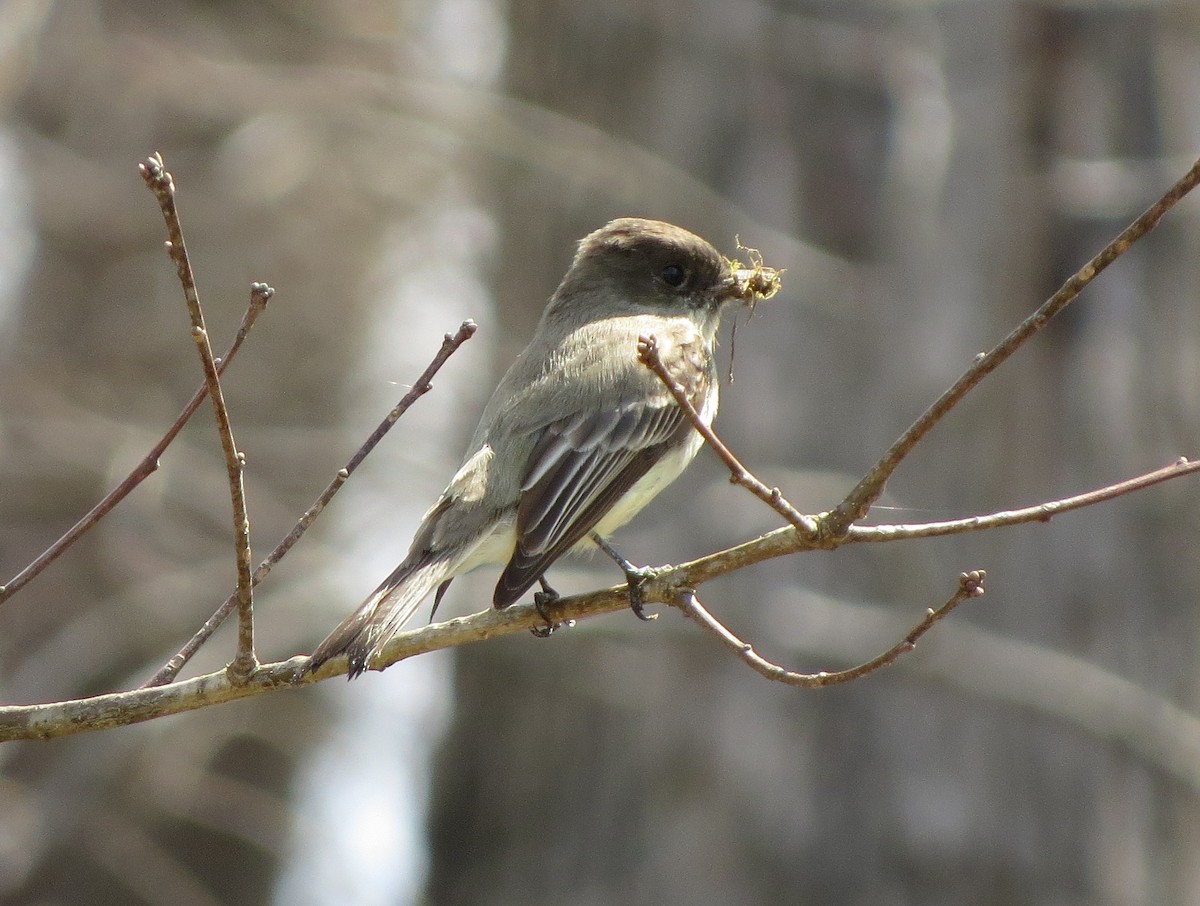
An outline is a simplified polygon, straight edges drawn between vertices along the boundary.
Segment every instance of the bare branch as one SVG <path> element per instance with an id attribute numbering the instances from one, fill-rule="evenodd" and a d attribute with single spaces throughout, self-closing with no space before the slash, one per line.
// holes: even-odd
<path id="1" fill-rule="evenodd" d="M 165 168 L 161 154 L 155 153 L 139 165 L 139 172 L 159 203 L 168 233 L 167 250 L 176 266 L 192 325 L 192 335 L 199 353 L 208 393 L 213 405 L 220 439 L 225 458 L 233 511 L 239 621 L 237 653 L 229 668 L 235 678 L 246 678 L 256 665 L 253 635 L 253 589 L 251 578 L 250 528 L 244 490 L 245 456 L 237 449 L 205 323 L 174 197 L 175 189 L 172 176 Z"/>
<path id="2" fill-rule="evenodd" d="M 293 529 L 257 567 L 250 579 L 256 586 L 296 543 L 350 476 L 396 422 L 413 403 L 432 388 L 432 379 L 453 353 L 476 333 L 477 327 L 473 321 L 465 320 L 454 335 L 446 334 L 438 353 L 410 389 L 372 433 L 368 439 L 333 479 L 301 517 Z M 237 605 L 237 594 L 231 594 L 197 632 L 142 688 L 159 686 L 172 682 L 183 667 L 224 621 Z"/>
<path id="3" fill-rule="evenodd" d="M 767 559 L 817 547 L 953 533 L 1049 519 L 1058 513 L 1086 506 L 1200 470 L 1200 465 L 1182 459 L 1171 466 L 1115 485 L 1038 506 L 949 522 L 907 526 L 853 526 L 870 507 L 899 462 L 961 397 L 1072 300 L 1091 279 L 1156 224 L 1161 215 L 1200 180 L 1200 160 L 1183 180 L 1108 246 L 993 351 L 985 355 L 904 434 L 835 512 L 815 519 L 799 515 L 788 504 L 790 525 L 748 542 L 689 563 L 658 570 L 639 587 L 644 602 L 676 605 L 707 626 L 758 671 L 787 683 L 822 686 L 858 678 L 894 661 L 961 601 L 982 593 L 983 571 L 963 574 L 956 594 L 940 608 L 931 611 L 900 643 L 865 664 L 840 673 L 796 674 L 763 660 L 706 612 L 696 599 L 695 589 L 705 581 Z M 254 668 L 243 681 L 229 669 L 181 682 L 53 704 L 0 707 L 0 740 L 58 736 L 127 724 L 324 679 L 347 671 L 345 658 L 330 659 L 315 675 L 306 671 L 312 659 L 300 655 L 288 661 Z M 387 646 L 376 670 L 411 656 L 531 629 L 551 620 L 561 623 L 625 609 L 628 600 L 626 585 L 546 603 L 488 611 L 399 634 Z M 711 432 L 701 428 L 693 412 L 689 416 L 730 467 L 732 473 L 775 507 L 787 502 L 753 478 Z M 383 425 L 350 463 L 356 466 L 386 429 Z M 346 470 L 326 489 L 331 496 L 350 473 Z M 174 237 L 169 245 L 176 257 Z"/>
<path id="4" fill-rule="evenodd" d="M 896 468 L 914 447 L 965 395 L 1072 302 L 1095 277 L 1156 226 L 1163 215 L 1200 182 L 1200 160 L 1161 197 L 1068 280 L 1061 288 L 989 352 L 977 355 L 973 365 L 916 420 L 833 511 L 813 518 L 799 513 L 776 488 L 770 488 L 750 473 L 709 426 L 703 423 L 680 384 L 672 378 L 661 361 L 654 336 L 639 337 L 638 359 L 655 373 L 699 433 L 730 470 L 731 482 L 746 488 L 787 520 L 807 541 L 801 549 L 838 547 L 837 539 L 850 535 L 854 523 L 864 518 Z M 1197 469 L 1183 458 L 1170 468 L 1087 494 L 1023 510 L 921 526 L 872 527 L 886 530 L 886 539 L 877 530 L 854 540 L 886 540 L 947 534 L 1048 519 L 1057 513 L 1109 499 Z"/>
<path id="5" fill-rule="evenodd" d="M 68 531 L 0 589 L 0 604 L 6 602 L 62 554 L 120 503 L 143 481 L 158 469 L 160 458 L 208 394 L 208 384 L 202 384 L 163 436 L 131 472 Z M 218 371 L 222 374 L 234 358 L 258 317 L 264 310 L 275 291 L 266 284 L 256 283 L 251 286 L 250 303 L 235 337 L 227 352 L 218 361 Z"/>
<path id="6" fill-rule="evenodd" d="M 771 559 L 811 550 L 836 548 L 850 543 L 877 543 L 962 533 L 1035 521 L 1048 521 L 1059 514 L 1095 504 L 1163 482 L 1200 472 L 1200 462 L 1181 458 L 1171 465 L 1108 487 L 1026 508 L 942 522 L 893 525 L 850 526 L 841 538 L 814 538 L 798 532 L 793 526 L 782 527 L 739 545 L 660 571 L 658 580 L 669 586 L 694 587 L 730 572 Z M 646 602 L 671 603 L 647 596 Z M 647 583 L 642 591 L 657 587 L 657 583 Z"/>
<path id="7" fill-rule="evenodd" d="M 638 355 L 641 362 L 653 371 L 671 394 L 675 401 L 707 443 L 731 471 L 730 481 L 749 490 L 771 507 L 799 531 L 816 539 L 818 532 L 817 523 L 813 519 L 798 512 L 782 495 L 778 488 L 769 488 L 748 471 L 709 426 L 703 422 L 689 399 L 685 390 L 668 372 L 659 354 L 655 336 L 640 336 L 638 344 Z"/>
<path id="8" fill-rule="evenodd" d="M 964 396 L 1072 302 L 1093 279 L 1158 224 L 1160 218 L 1200 182 L 1200 159 L 1190 170 L 1157 201 L 1065 282 L 1061 288 L 989 352 L 979 354 L 970 368 L 949 388 L 908 428 L 847 496 L 822 522 L 822 529 L 834 536 L 844 533 L 851 524 L 863 518 L 882 492 L 887 480 L 912 449 Z"/>
<path id="9" fill-rule="evenodd" d="M 43 739 L 123 726 L 309 683 L 346 673 L 347 663 L 344 657 L 331 659 L 315 675 L 307 672 L 310 657 L 301 654 L 286 661 L 258 666 L 244 682 L 234 682 L 226 669 L 165 685 L 44 704 L 0 706 L 0 742 L 19 739 Z M 491 608 L 468 617 L 460 618 L 401 633 L 388 646 L 379 668 L 409 657 L 500 636 L 526 632 L 531 628 L 544 625 L 545 620 L 532 603 L 498 610 Z M 627 589 L 623 586 L 556 601 L 546 609 L 565 618 L 593 616 L 628 608 Z M 654 582 L 658 602 L 665 601 L 661 588 Z"/>
<path id="10" fill-rule="evenodd" d="M 891 664 L 902 655 L 914 649 L 917 641 L 937 623 L 964 601 L 984 594 L 983 580 L 987 577 L 984 570 L 975 570 L 960 574 L 958 587 L 950 599 L 936 609 L 928 609 L 923 620 L 900 641 L 886 651 L 866 662 L 846 670 L 830 672 L 823 671 L 809 674 L 790 671 L 765 659 L 754 651 L 752 645 L 741 640 L 703 607 L 693 591 L 684 591 L 674 604 L 686 615 L 714 635 L 730 650 L 767 679 L 789 685 L 807 688 L 819 688 L 854 681 Z"/>
<path id="11" fill-rule="evenodd" d="M 0 741 L 51 738 L 127 725 L 288 688 L 301 686 L 347 673 L 346 657 L 332 658 L 314 674 L 306 670 L 311 658 L 303 654 L 282 662 L 260 665 L 245 682 L 235 682 L 225 670 L 165 685 L 106 694 L 83 699 L 35 705 L 0 706 Z M 397 661 L 426 653 L 518 633 L 545 625 L 545 616 L 531 603 L 498 610 L 491 608 L 478 613 L 398 634 L 388 645 L 377 669 L 381 670 Z M 628 592 L 624 584 L 601 591 L 558 599 L 543 606 L 555 622 L 592 617 L 628 609 Z M 678 567 L 647 581 L 642 588 L 646 602 L 671 603 L 692 590 L 680 582 Z"/>
<path id="12" fill-rule="evenodd" d="M 53 737 L 130 724 L 344 674 L 347 668 L 345 658 L 333 658 L 315 674 L 307 674 L 308 656 L 298 656 L 287 661 L 259 667 L 244 685 L 234 684 L 224 671 L 167 685 L 50 704 L 0 707 L 0 741 Z M 544 626 L 547 618 L 555 622 L 580 620 L 628 608 L 628 588 L 624 584 L 543 604 L 544 614 L 531 604 L 515 606 L 501 610 L 489 609 L 476 614 L 402 633 L 387 646 L 377 670 L 409 657 Z M 680 565 L 661 569 L 639 587 L 644 602 L 679 606 L 680 597 L 691 593 L 704 582 L 765 560 L 811 549 L 813 544 L 789 525 L 735 547 Z M 1119 485 L 1049 504 L 1043 519 L 1067 510 L 1073 501 L 1076 509 L 1084 498 L 1111 499 L 1115 487 L 1130 493 L 1137 481 L 1144 486 L 1195 472 L 1194 464 L 1175 465 Z M 910 532 L 909 537 L 920 537 L 925 527 L 855 526 L 842 542 L 896 540 L 904 535 L 891 529 L 900 527 Z M 923 634 L 941 615 L 930 621 L 929 615 L 904 642 Z M 969 520 L 961 520 L 963 531 L 970 530 Z"/>
<path id="13" fill-rule="evenodd" d="M 1055 516 L 1117 498 L 1180 477 L 1200 472 L 1200 461 L 1180 457 L 1173 463 L 1160 469 L 1111 485 L 1077 495 L 1018 509 L 940 522 L 869 526 L 851 526 L 844 537 L 846 542 L 877 542 L 952 535 L 1035 522 L 1048 522 Z"/>

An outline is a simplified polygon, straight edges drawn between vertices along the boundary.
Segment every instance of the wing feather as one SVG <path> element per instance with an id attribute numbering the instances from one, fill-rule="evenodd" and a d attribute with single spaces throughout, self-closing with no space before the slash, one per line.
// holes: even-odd
<path id="1" fill-rule="evenodd" d="M 520 598 L 558 557 L 589 533 L 610 508 L 671 449 L 676 435 L 693 429 L 671 398 L 664 396 L 601 412 L 577 413 L 546 426 L 531 458 L 517 515 L 517 544 L 512 558 L 500 577 L 494 600 L 497 606 L 507 606 Z"/>

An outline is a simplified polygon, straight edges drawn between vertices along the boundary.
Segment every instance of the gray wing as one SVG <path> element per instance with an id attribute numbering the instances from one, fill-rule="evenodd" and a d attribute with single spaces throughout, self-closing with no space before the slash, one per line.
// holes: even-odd
<path id="1" fill-rule="evenodd" d="M 546 425 L 531 455 L 522 484 L 517 516 L 517 540 L 515 550 L 495 589 L 494 606 L 503 608 L 517 601 L 559 557 L 589 533 L 619 499 L 663 457 L 693 427 L 668 394 L 660 393 L 651 398 L 625 403 L 608 410 L 576 413 Z"/>

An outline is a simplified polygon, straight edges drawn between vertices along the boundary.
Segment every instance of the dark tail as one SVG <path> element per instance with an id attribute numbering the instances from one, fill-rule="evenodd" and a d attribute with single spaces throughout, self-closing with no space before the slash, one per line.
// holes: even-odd
<path id="1" fill-rule="evenodd" d="M 404 626 L 428 594 L 446 578 L 452 564 L 446 558 L 402 564 L 365 600 L 363 604 L 340 624 L 313 652 L 307 671 L 314 672 L 327 661 L 344 653 L 349 661 L 348 679 L 354 679 L 371 666 L 371 661 L 380 654 L 386 645 Z"/>

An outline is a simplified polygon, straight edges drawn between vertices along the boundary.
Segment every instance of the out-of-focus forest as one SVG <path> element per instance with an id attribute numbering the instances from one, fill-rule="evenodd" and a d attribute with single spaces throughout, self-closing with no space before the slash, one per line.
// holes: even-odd
<path id="1" fill-rule="evenodd" d="M 828 510 L 944 387 L 1189 167 L 1200 151 L 1200 7 L 1192 0 L 989 3 L 612 0 L 188 3 L 7 0 L 0 20 L 0 583 L 20 571 L 140 460 L 201 380 L 159 212 L 134 166 L 157 149 L 178 181 L 181 214 L 215 347 L 227 345 L 257 279 L 278 291 L 223 383 L 247 474 L 255 554 L 273 547 L 465 316 L 481 328 L 257 595 L 260 658 L 273 661 L 310 650 L 401 558 L 418 518 L 450 475 L 491 386 L 525 341 L 581 236 L 617 215 L 677 221 L 733 255 L 736 236 L 786 272 L 783 292 L 738 326 L 734 382 L 724 387 L 718 429 L 744 461 L 806 512 Z M 846 687 L 808 692 L 765 682 L 673 610 L 651 625 L 613 614 L 541 641 L 522 635 L 406 662 L 380 675 L 254 699 L 128 728 L 0 748 L 0 901 L 9 904 L 771 903 L 1179 906 L 1200 902 L 1200 487 L 1190 478 L 1047 523 L 975 535 L 788 557 L 706 585 L 704 602 L 766 656 L 805 671 L 849 666 L 892 644 L 970 568 L 988 569 L 988 595 L 955 613 L 897 665 Z M 1082 492 L 1200 452 L 1200 203 L 1190 198 L 950 416 L 895 475 L 874 521 L 912 522 L 989 512 Z M 0 611 L 0 701 L 47 702 L 132 686 L 146 680 L 233 589 L 234 561 L 225 468 L 206 404 L 137 493 Z M 615 540 L 641 563 L 680 562 L 744 540 L 779 524 L 704 451 L 690 471 Z M 563 592 L 615 584 L 620 574 L 602 558 L 553 570 Z M 443 605 L 453 615 L 487 606 L 494 573 L 459 580 Z M 217 669 L 234 651 L 229 625 L 186 673 Z"/>

